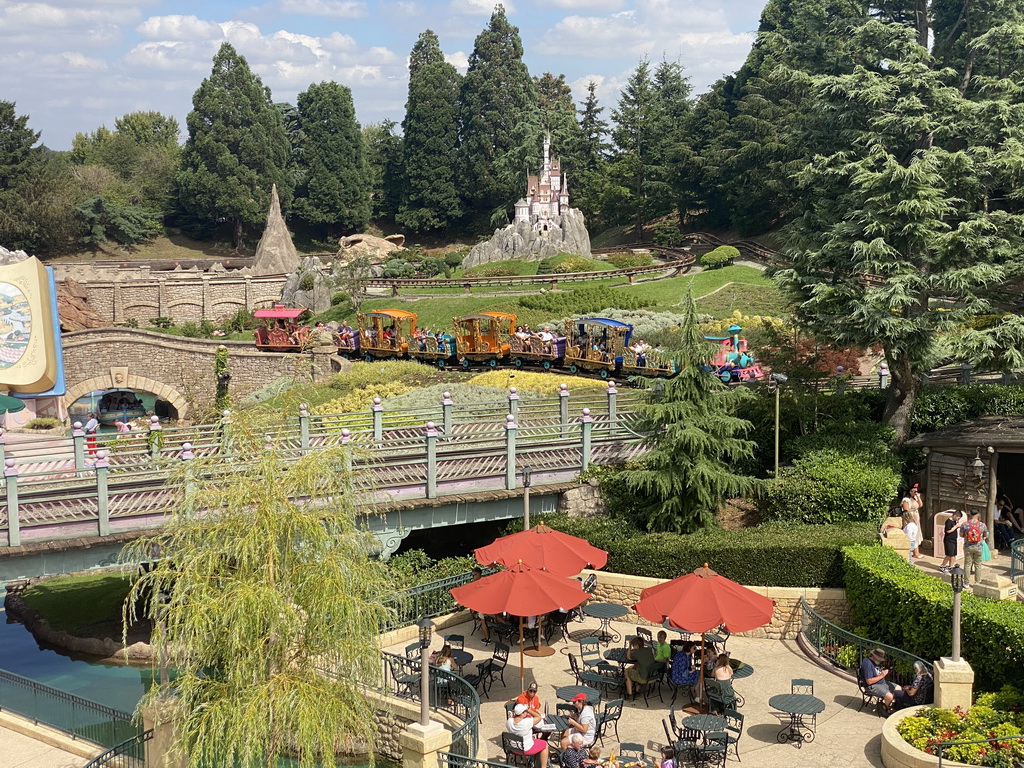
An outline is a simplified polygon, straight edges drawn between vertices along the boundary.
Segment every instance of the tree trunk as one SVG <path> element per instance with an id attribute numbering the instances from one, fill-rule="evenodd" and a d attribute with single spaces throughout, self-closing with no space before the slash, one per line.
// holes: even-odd
<path id="1" fill-rule="evenodd" d="M 889 363 L 891 379 L 883 421 L 895 430 L 897 443 L 902 443 L 909 435 L 912 412 L 918 394 L 922 385 L 920 372 L 907 362 L 894 361 L 890 358 Z"/>
<path id="2" fill-rule="evenodd" d="M 242 219 L 236 217 L 234 221 L 233 236 L 233 241 L 232 245 L 235 250 L 241 250 L 244 242 L 244 231 Z"/>

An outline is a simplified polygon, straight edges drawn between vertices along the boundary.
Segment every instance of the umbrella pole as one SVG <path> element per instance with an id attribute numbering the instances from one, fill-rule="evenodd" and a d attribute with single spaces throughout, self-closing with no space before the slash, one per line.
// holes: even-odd
<path id="1" fill-rule="evenodd" d="M 698 710 L 703 709 L 703 685 L 705 665 L 705 637 L 702 632 L 701 639 L 701 651 L 699 663 L 700 667 L 699 672 L 699 685 L 697 698 Z"/>
<path id="2" fill-rule="evenodd" d="M 521 688 L 523 688 L 524 678 L 525 680 L 524 661 L 524 644 L 523 621 L 523 617 L 519 617 L 519 635 L 520 657 L 520 668 Z"/>

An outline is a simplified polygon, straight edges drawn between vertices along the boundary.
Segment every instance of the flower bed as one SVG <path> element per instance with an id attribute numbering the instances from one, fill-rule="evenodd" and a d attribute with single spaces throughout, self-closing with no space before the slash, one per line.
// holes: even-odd
<path id="1" fill-rule="evenodd" d="M 981 694 L 970 711 L 924 708 L 903 719 L 897 726 L 898 733 L 908 744 L 929 755 L 937 755 L 939 742 L 984 742 L 984 740 L 1023 735 L 1024 715 L 1021 711 L 1022 697 L 1017 690 L 1008 686 L 998 693 Z M 984 743 L 951 744 L 942 749 L 943 762 L 953 761 L 970 765 L 993 766 L 1000 768 L 1010 768 L 1024 760 L 1024 738 Z"/>

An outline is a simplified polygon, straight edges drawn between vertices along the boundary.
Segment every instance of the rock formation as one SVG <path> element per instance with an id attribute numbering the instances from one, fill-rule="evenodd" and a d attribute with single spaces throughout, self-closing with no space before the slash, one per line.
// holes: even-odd
<path id="1" fill-rule="evenodd" d="M 107 322 L 94 311 L 88 304 L 88 291 L 78 283 L 67 277 L 63 282 L 57 284 L 57 300 L 59 320 L 62 331 L 73 331 L 94 328 L 100 328 L 108 326 Z"/>
<path id="2" fill-rule="evenodd" d="M 288 274 L 296 270 L 300 260 L 282 215 L 276 185 L 272 189 L 271 203 L 264 232 L 259 242 L 251 270 L 252 275 L 265 275 Z"/>
<path id="3" fill-rule="evenodd" d="M 325 265 L 317 256 L 304 257 L 296 270 L 288 278 L 282 293 L 282 301 L 286 306 L 307 308 L 316 314 L 326 311 L 331 305 L 331 299 L 337 292 L 344 292 L 346 283 L 350 283 L 352 278 L 348 264 L 340 260 Z M 383 273 L 383 268 L 379 265 L 371 265 L 365 276 L 380 277 Z"/>
<path id="4" fill-rule="evenodd" d="M 496 231 L 489 241 L 474 246 L 463 262 L 463 267 L 471 267 L 495 261 L 514 259 L 537 261 L 563 253 L 571 253 L 589 257 L 591 253 L 590 240 L 582 211 L 570 208 L 560 215 L 549 219 L 539 227 L 532 221 L 518 221 Z"/>
<path id="5" fill-rule="evenodd" d="M 25 251 L 19 250 L 12 251 L 0 245 L 0 266 L 6 266 L 18 263 L 30 257 L 28 255 Z"/>
<path id="6" fill-rule="evenodd" d="M 404 250 L 404 235 L 393 235 L 386 238 L 381 238 L 363 233 L 342 237 L 339 241 L 340 248 L 336 258 L 343 263 L 347 263 L 361 256 L 365 256 L 376 262 L 387 260 L 393 254 Z"/>

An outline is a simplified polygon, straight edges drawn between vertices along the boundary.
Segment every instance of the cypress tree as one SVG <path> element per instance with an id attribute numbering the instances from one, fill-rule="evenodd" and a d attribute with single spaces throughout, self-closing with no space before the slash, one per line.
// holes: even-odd
<path id="1" fill-rule="evenodd" d="M 525 174 L 540 161 L 541 133 L 537 90 L 522 59 L 523 47 L 517 28 L 508 23 L 503 6 L 498 4 L 487 26 L 477 37 L 461 91 L 461 148 L 465 173 L 462 188 L 468 203 L 490 212 L 492 225 L 506 220 L 509 207 L 521 195 Z"/>
<path id="2" fill-rule="evenodd" d="M 233 246 L 242 247 L 245 225 L 258 226 L 264 222 L 270 201 L 270 188 L 276 183 L 283 206 L 291 201 L 292 185 L 286 171 L 290 149 L 279 111 L 273 106 L 270 91 L 231 45 L 225 42 L 214 57 L 211 75 L 203 81 L 193 97 L 193 109 L 187 117 L 189 135 L 182 152 L 181 167 L 177 176 L 180 206 L 201 221 L 214 222 L 225 217 L 233 222 Z"/>
<path id="3" fill-rule="evenodd" d="M 334 82 L 321 82 L 300 93 L 297 100 L 298 120 L 302 143 L 298 158 L 299 172 L 303 182 L 297 191 L 295 210 L 300 217 L 312 224 L 326 224 L 329 237 L 333 235 L 335 229 L 352 230 L 361 228 L 369 221 L 371 209 L 371 180 L 365 157 L 363 140 L 356 117 L 350 88 Z"/>
<path id="4" fill-rule="evenodd" d="M 443 229 L 458 218 L 461 212 L 456 175 L 457 161 L 460 77 L 454 67 L 445 60 L 435 33 L 428 29 L 420 35 L 410 54 L 410 78 L 403 130 L 403 180 L 396 222 L 415 231 Z"/>

